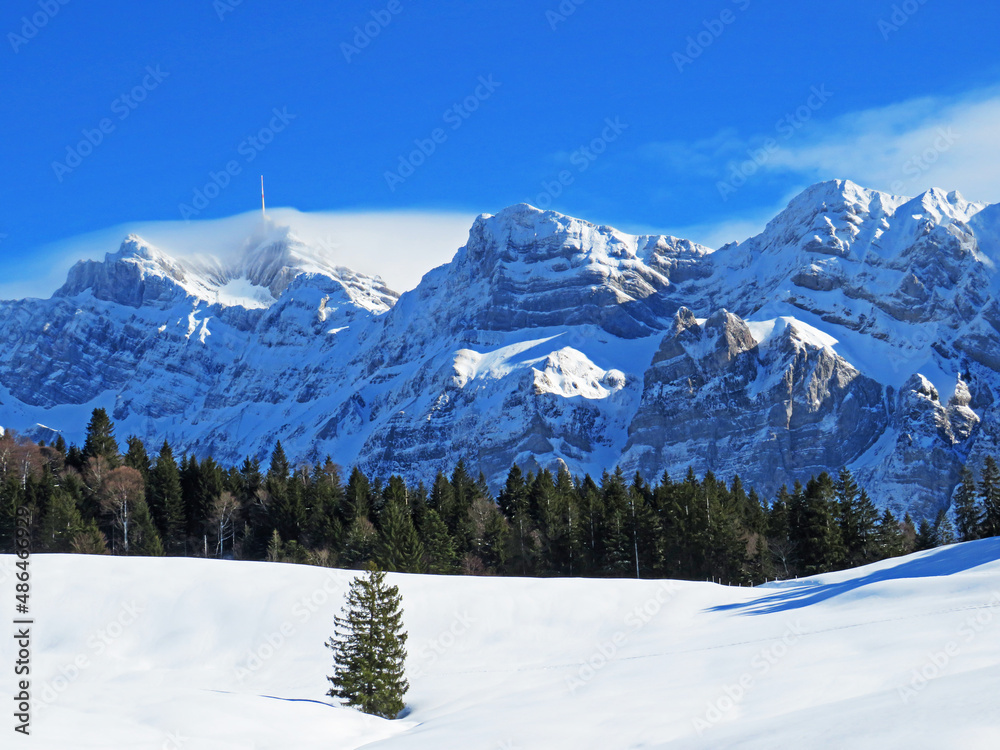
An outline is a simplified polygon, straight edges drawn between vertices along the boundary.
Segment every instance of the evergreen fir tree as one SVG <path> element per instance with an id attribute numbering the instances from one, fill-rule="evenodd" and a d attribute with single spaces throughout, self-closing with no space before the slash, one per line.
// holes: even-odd
<path id="1" fill-rule="evenodd" d="M 856 540 L 861 545 L 855 549 L 855 557 L 850 561 L 854 564 L 866 564 L 876 560 L 876 537 L 879 519 L 877 511 L 866 491 L 862 489 L 857 499 L 854 514 L 857 535 Z"/>
<path id="2" fill-rule="evenodd" d="M 164 550 L 160 536 L 151 516 L 147 503 L 143 500 L 136 503 L 133 515 L 134 534 L 131 552 L 136 555 L 151 556 L 164 556 Z"/>
<path id="3" fill-rule="evenodd" d="M 62 553 L 71 552 L 73 539 L 86 528 L 73 496 L 62 488 L 57 488 L 53 494 L 51 502 L 42 522 L 41 540 L 45 551 Z"/>
<path id="4" fill-rule="evenodd" d="M 403 497 L 389 500 L 384 510 L 377 556 L 380 565 L 383 569 L 396 572 L 419 573 L 423 572 L 423 564 L 424 548 L 416 533 L 409 511 L 404 491 Z"/>
<path id="5" fill-rule="evenodd" d="M 956 543 L 955 531 L 947 512 L 945 509 L 941 509 L 938 514 L 934 526 L 935 546 L 942 546 Z"/>
<path id="6" fill-rule="evenodd" d="M 341 485 L 339 468 L 328 457 L 322 467 L 315 471 L 309 488 L 307 504 L 309 508 L 308 531 L 309 544 L 315 549 L 330 549 L 339 546 L 342 540 L 343 528 L 339 516 L 341 507 L 344 501 L 344 491 Z"/>
<path id="7" fill-rule="evenodd" d="M 95 408 L 92 413 L 91 419 L 87 427 L 85 441 L 82 456 L 84 460 L 101 456 L 106 460 L 111 468 L 118 466 L 120 462 L 119 450 L 114 434 L 114 426 L 109 418 L 105 409 L 101 408 Z"/>
<path id="8" fill-rule="evenodd" d="M 148 486 L 151 466 L 149 457 L 144 445 L 140 439 L 134 435 L 127 438 L 127 450 L 123 460 L 123 464 L 140 472 L 146 485 Z"/>
<path id="9" fill-rule="evenodd" d="M 345 512 L 343 522 L 349 526 L 357 519 L 368 518 L 371 511 L 371 486 L 368 478 L 356 465 L 351 472 L 345 492 Z"/>
<path id="10" fill-rule="evenodd" d="M 826 572 L 836 569 L 843 563 L 844 550 L 840 527 L 837 522 L 835 513 L 836 503 L 833 481 L 825 471 L 807 483 L 804 515 L 801 528 L 803 533 L 799 549 L 799 555 L 803 565 L 803 572 L 809 575 Z"/>
<path id="11" fill-rule="evenodd" d="M 916 535 L 914 549 L 918 551 L 931 549 L 937 546 L 937 537 L 934 526 L 925 518 L 920 521 Z"/>
<path id="12" fill-rule="evenodd" d="M 71 544 L 71 552 L 78 554 L 108 554 L 107 541 L 97 525 L 96 521 L 92 520 L 85 524 L 83 530 L 76 534 L 73 538 Z"/>
<path id="13" fill-rule="evenodd" d="M 955 511 L 957 530 L 959 541 L 971 541 L 979 538 L 982 512 L 978 504 L 976 485 L 973 473 L 967 466 L 963 466 L 960 475 L 960 480 L 955 492 L 953 504 Z"/>
<path id="14" fill-rule="evenodd" d="M 348 528 L 344 549 L 341 558 L 341 562 L 345 567 L 358 569 L 367 566 L 374 558 L 379 538 L 378 533 L 370 520 L 366 517 L 355 518 Z"/>
<path id="15" fill-rule="evenodd" d="M 401 602 L 398 587 L 386 585 L 384 573 L 370 566 L 365 575 L 355 578 L 350 586 L 345 607 L 335 621 L 335 635 L 325 643 L 334 653 L 334 674 L 328 678 L 333 686 L 326 694 L 340 699 L 364 712 L 390 719 L 395 718 L 405 706 L 403 698 L 409 686 L 404 674 L 406 633 L 403 628 Z"/>
<path id="16" fill-rule="evenodd" d="M 887 507 L 882 516 L 877 531 L 877 541 L 881 558 L 883 559 L 903 554 L 903 537 L 899 522 Z"/>
<path id="17" fill-rule="evenodd" d="M 171 554 L 180 554 L 183 550 L 186 521 L 180 472 L 166 439 L 161 447 L 155 463 L 149 474 L 149 482 L 147 490 L 147 501 L 154 523 L 159 531 L 166 551 Z"/>
<path id="18" fill-rule="evenodd" d="M 444 523 L 436 511 L 429 508 L 425 513 L 421 529 L 424 551 L 424 569 L 427 573 L 436 574 L 448 574 L 456 572 L 457 558 L 452 540 Z"/>
<path id="19" fill-rule="evenodd" d="M 980 481 L 980 494 L 983 510 L 983 514 L 980 529 L 981 536 L 985 538 L 1000 535 L 1000 470 L 995 459 L 991 456 L 986 456 Z"/>
<path id="20" fill-rule="evenodd" d="M 281 537 L 277 529 L 273 529 L 267 549 L 267 561 L 272 562 L 280 562 L 284 560 L 283 543 Z"/>

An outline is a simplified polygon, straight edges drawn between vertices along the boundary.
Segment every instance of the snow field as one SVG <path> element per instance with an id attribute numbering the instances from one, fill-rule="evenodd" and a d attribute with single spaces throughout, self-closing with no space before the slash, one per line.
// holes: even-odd
<path id="1" fill-rule="evenodd" d="M 227 561 L 41 555 L 32 557 L 32 734 L 30 748 L 427 748 L 780 748 L 995 747 L 1000 735 L 1000 717 L 993 696 L 1000 662 L 1000 538 L 924 552 L 845 572 L 752 588 L 675 581 L 483 578 L 390 575 L 402 593 L 409 642 L 407 710 L 399 720 L 387 721 L 326 704 L 331 652 L 324 646 L 353 572 L 303 566 Z M 13 557 L 0 558 L 0 599 L 13 601 Z M 13 639 L 0 639 L 4 684 L 12 689 Z"/>

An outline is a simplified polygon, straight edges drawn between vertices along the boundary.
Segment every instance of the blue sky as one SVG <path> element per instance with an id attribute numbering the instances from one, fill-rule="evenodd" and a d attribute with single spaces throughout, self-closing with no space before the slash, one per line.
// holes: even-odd
<path id="1" fill-rule="evenodd" d="M 968 198 L 1000 202 L 1000 87 L 1000 9 L 994 4 L 875 0 L 810 3 L 717 0 L 653 3 L 627 0 L 385 1 L 186 0 L 179 3 L 141 3 L 106 0 L 10 0 L 0 11 L 0 85 L 6 103 L 0 129 L 4 179 L 0 183 L 0 272 L 7 296 L 62 261 L 49 243 L 128 222 L 216 219 L 254 209 L 259 203 L 259 174 L 266 175 L 268 203 L 311 212 L 412 212 L 469 217 L 525 201 L 631 231 L 669 231 L 714 245 L 749 235 L 802 187 L 837 176 L 909 196 L 934 185 L 962 191 Z"/>

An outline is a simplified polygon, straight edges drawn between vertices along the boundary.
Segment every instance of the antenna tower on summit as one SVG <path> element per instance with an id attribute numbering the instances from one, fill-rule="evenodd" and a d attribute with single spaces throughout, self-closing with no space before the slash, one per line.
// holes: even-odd
<path id="1" fill-rule="evenodd" d="M 261 176 L 261 198 L 262 218 L 266 219 L 265 211 L 264 190 L 264 179 L 262 174 Z"/>

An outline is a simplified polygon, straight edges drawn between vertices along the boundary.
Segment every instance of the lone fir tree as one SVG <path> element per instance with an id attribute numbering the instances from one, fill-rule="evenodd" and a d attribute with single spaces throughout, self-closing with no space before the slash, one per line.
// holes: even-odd
<path id="1" fill-rule="evenodd" d="M 326 693 L 332 697 L 343 699 L 348 705 L 357 707 L 364 712 L 391 719 L 396 717 L 404 707 L 403 697 L 409 686 L 404 676 L 405 646 L 407 635 L 403 629 L 401 599 L 397 587 L 386 585 L 384 572 L 370 564 L 366 572 L 351 582 L 342 616 L 335 617 L 336 634 L 324 644 L 334 651 L 334 675 L 327 678 L 334 686 Z"/>

